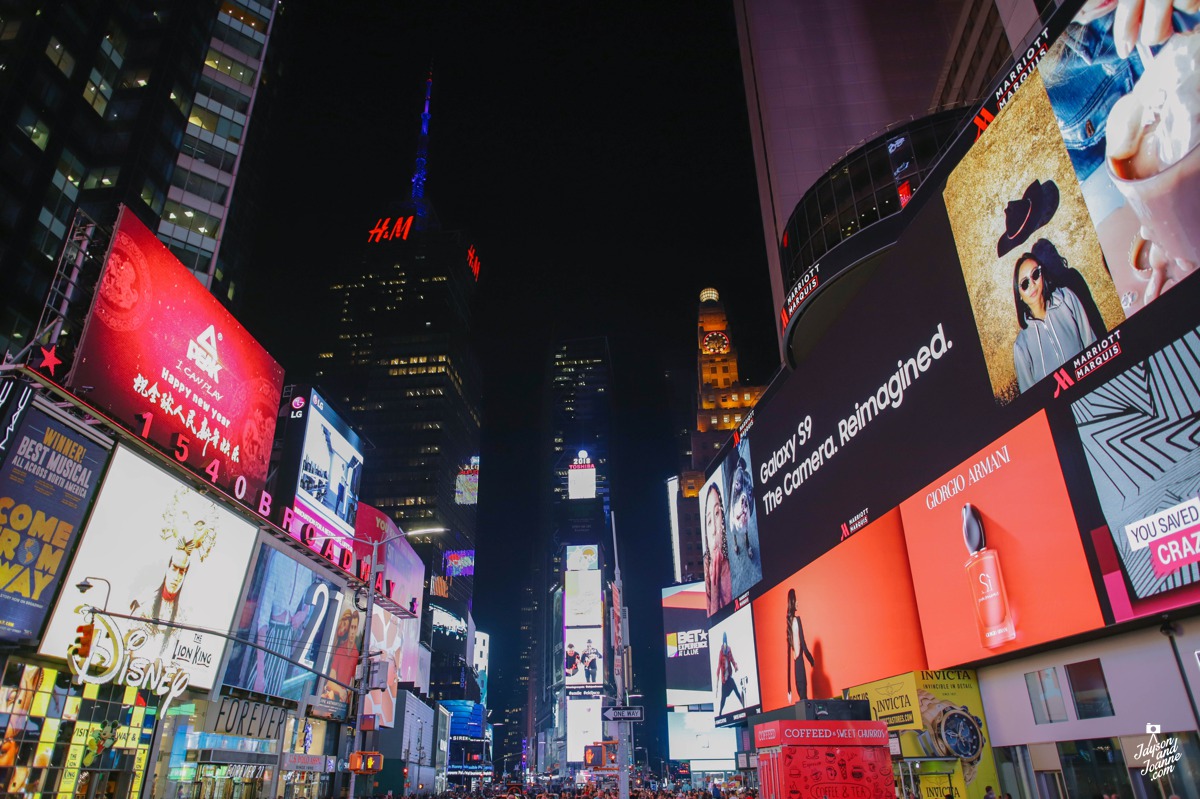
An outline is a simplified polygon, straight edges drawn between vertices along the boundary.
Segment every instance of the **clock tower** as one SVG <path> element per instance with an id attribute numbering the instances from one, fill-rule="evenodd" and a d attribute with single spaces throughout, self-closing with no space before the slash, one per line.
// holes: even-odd
<path id="1" fill-rule="evenodd" d="M 729 328 L 726 313 L 717 289 L 705 288 L 700 294 L 697 328 L 697 392 L 695 400 L 695 425 L 688 435 L 688 461 L 683 464 L 678 483 L 678 494 L 674 496 L 676 527 L 672 534 L 677 580 L 702 579 L 702 551 L 697 497 L 704 482 L 705 471 L 725 442 L 729 439 L 763 392 L 763 386 L 743 385 L 739 380 L 737 353 Z"/>

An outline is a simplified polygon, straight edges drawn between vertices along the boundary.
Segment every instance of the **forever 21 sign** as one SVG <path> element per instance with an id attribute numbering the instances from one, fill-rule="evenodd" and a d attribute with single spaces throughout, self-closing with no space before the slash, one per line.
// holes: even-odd
<path id="1" fill-rule="evenodd" d="M 252 738 L 267 739 L 276 739 L 281 736 L 288 714 L 286 708 L 249 699 L 224 695 L 209 704 L 206 727 L 209 732 Z"/>

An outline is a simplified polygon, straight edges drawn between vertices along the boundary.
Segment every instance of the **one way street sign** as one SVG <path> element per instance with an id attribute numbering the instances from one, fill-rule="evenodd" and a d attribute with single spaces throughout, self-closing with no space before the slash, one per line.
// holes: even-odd
<path id="1" fill-rule="evenodd" d="M 611 706 L 603 709 L 602 715 L 605 720 L 614 721 L 629 721 L 644 722 L 644 707 L 640 706 Z"/>

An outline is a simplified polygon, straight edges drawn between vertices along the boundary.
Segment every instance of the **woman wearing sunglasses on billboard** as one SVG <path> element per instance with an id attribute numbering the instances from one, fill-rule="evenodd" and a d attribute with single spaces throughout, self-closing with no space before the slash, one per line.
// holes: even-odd
<path id="1" fill-rule="evenodd" d="M 1020 329 L 1013 346 L 1015 367 L 1020 391 L 1025 391 L 1096 340 L 1096 336 L 1080 298 L 1071 289 L 1057 283 L 1055 276 L 1059 271 L 1047 256 L 1048 247 L 1039 247 L 1040 240 L 1031 251 L 1018 256 L 1013 273 L 1013 292 Z"/>

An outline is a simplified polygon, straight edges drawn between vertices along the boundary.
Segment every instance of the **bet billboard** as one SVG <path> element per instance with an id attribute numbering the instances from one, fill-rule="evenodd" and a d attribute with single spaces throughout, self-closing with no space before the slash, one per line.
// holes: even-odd
<path id="1" fill-rule="evenodd" d="M 717 728 L 714 724 L 714 715 L 710 712 L 671 712 L 666 715 L 668 720 L 669 760 L 727 760 L 732 764 L 736 754 L 737 742 L 737 730 L 730 728 Z"/>
<path id="2" fill-rule="evenodd" d="M 230 510 L 191 489 L 149 461 L 120 446 L 114 454 L 69 573 L 38 651 L 45 656 L 64 658 L 84 618 L 75 610 L 81 606 L 101 605 L 112 612 L 136 617 L 142 621 L 114 620 L 122 632 L 141 629 L 148 635 L 140 653 L 143 657 L 177 663 L 189 672 L 191 685 L 209 689 L 215 679 L 226 640 L 217 635 L 158 626 L 158 620 L 185 624 L 203 629 L 228 630 L 257 533 L 255 527 Z M 77 586 L 89 577 L 94 586 L 85 595 Z"/>
<path id="3" fill-rule="evenodd" d="M 68 417 L 62 416 L 28 396 L 23 414 L 13 418 L 0 435 L 0 453 L 7 452 L 0 463 L 0 572 L 4 573 L 0 589 L 0 641 L 13 642 L 38 638 L 51 606 L 61 577 L 67 571 L 78 535 L 108 459 L 108 449 Z"/>
<path id="4" fill-rule="evenodd" d="M 663 589 L 662 598 L 665 645 L 666 702 L 668 707 L 707 704 L 712 703 L 712 689 L 709 658 L 709 634 L 704 583 L 697 582 Z"/>
<path id="5" fill-rule="evenodd" d="M 900 513 L 892 510 L 753 601 L 763 711 L 770 711 L 808 699 L 839 698 L 848 686 L 911 669 L 925 668 L 925 657 L 916 602 L 911 581 Z M 853 579 L 854 591 L 844 591 L 847 579 Z"/>
<path id="6" fill-rule="evenodd" d="M 752 475 L 749 437 L 741 437 L 709 476 L 700 493 L 699 501 L 705 568 L 705 583 L 709 615 L 715 614 L 756 585 L 762 577 L 762 564 L 754 497 L 754 480 Z"/>
<path id="7" fill-rule="evenodd" d="M 343 587 L 265 541 L 258 547 L 258 556 L 233 629 L 236 636 L 244 640 L 263 642 L 270 652 L 233 641 L 229 646 L 229 656 L 224 673 L 223 685 L 299 702 L 316 695 L 317 672 L 334 676 L 339 682 L 352 683 L 354 665 L 349 646 L 334 647 L 340 636 L 338 629 L 350 615 L 358 616 L 353 607 L 353 597 Z M 303 665 L 297 665 L 276 657 L 272 653 L 284 656 Z"/>
<path id="8" fill-rule="evenodd" d="M 584 698 L 566 697 L 566 755 L 568 762 L 583 762 L 585 746 L 594 744 L 603 740 L 602 698 Z"/>
<path id="9" fill-rule="evenodd" d="M 709 658 L 713 708 L 718 723 L 724 724 L 745 719 L 748 714 L 761 706 L 758 672 L 758 660 L 755 646 L 752 608 L 748 604 L 711 627 L 709 634 Z"/>
<path id="10" fill-rule="evenodd" d="M 141 436 L 238 499 L 253 503 L 265 485 L 284 371 L 221 304 L 128 209 L 122 207 L 93 304 L 67 384 L 130 431 Z"/>

